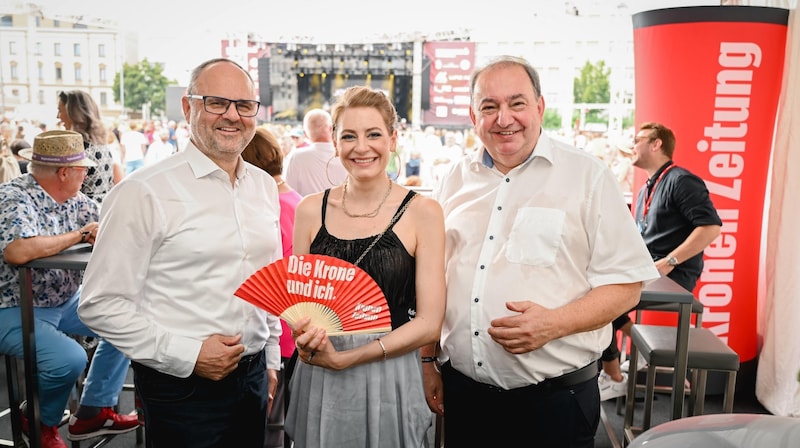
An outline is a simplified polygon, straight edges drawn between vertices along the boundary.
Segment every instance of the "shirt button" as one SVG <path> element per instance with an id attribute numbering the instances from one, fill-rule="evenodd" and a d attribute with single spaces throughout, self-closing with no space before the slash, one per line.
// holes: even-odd
<path id="1" fill-rule="evenodd" d="M 508 183 L 510 182 L 510 179 L 509 178 L 505 178 L 505 182 Z"/>
<path id="2" fill-rule="evenodd" d="M 475 297 L 477 298 L 474 298 L 474 302 L 477 303 L 479 302 L 479 298 Z"/>
<path id="3" fill-rule="evenodd" d="M 495 238 L 493 236 L 489 236 L 489 240 L 493 240 Z"/>
<path id="4" fill-rule="evenodd" d="M 483 363 L 479 361 L 477 364 L 478 367 L 480 367 L 484 364 Z"/>
<path id="5" fill-rule="evenodd" d="M 480 265 L 480 269 L 482 270 L 485 269 L 485 265 Z"/>
<path id="6" fill-rule="evenodd" d="M 502 210 L 502 206 L 498 206 L 497 209 L 498 211 Z"/>
<path id="7" fill-rule="evenodd" d="M 477 331 L 475 331 L 474 334 L 474 336 L 479 336 L 479 332 Z"/>

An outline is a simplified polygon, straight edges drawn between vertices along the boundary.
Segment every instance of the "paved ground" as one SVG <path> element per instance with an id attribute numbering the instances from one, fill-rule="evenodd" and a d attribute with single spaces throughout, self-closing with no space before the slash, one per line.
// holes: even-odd
<path id="1" fill-rule="evenodd" d="M 623 415 L 617 415 L 616 411 L 615 400 L 610 400 L 602 404 L 609 426 L 613 430 L 610 438 L 603 425 L 599 426 L 596 441 L 595 448 L 615 448 L 614 440 L 618 442 L 622 441 Z M 754 386 L 742 385 L 735 396 L 734 407 L 734 413 L 746 413 L 769 414 L 754 396 Z M 4 361 L 0 370 L 0 380 L 4 390 L 0 394 L 0 439 L 11 440 L 10 418 L 7 414 L 8 402 L 8 396 L 5 390 L 6 380 Z M 671 411 L 669 395 L 657 394 L 654 404 L 653 419 L 653 426 L 667 421 Z M 131 432 L 114 438 L 102 446 L 110 448 L 131 448 L 139 446 L 143 447 L 144 443 L 137 446 L 135 432 Z M 722 407 L 722 395 L 711 395 L 706 398 L 706 413 L 719 413 Z M 120 402 L 121 412 L 130 412 L 133 408 L 133 392 L 123 392 Z M 643 413 L 643 405 L 642 401 L 637 401 L 635 414 L 639 419 Z M 65 426 L 60 429 L 62 436 L 66 441 L 67 430 Z M 84 442 L 79 448 L 91 447 L 90 443 Z M 1 441 L 0 446 L 4 446 Z"/>

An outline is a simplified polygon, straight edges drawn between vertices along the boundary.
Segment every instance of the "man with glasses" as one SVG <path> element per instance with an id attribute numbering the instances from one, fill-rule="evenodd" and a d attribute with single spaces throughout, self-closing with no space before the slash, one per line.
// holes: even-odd
<path id="1" fill-rule="evenodd" d="M 0 263 L 0 353 L 23 358 L 18 265 L 56 254 L 78 243 L 94 243 L 98 228 L 98 204 L 80 191 L 89 167 L 97 165 L 85 155 L 82 135 L 75 131 L 44 131 L 35 137 L 33 147 L 21 150 L 18 155 L 30 161 L 27 173 L 0 186 L 0 248 L 4 256 Z M 70 394 L 87 364 L 87 351 L 71 336 L 75 335 L 97 337 L 78 319 L 77 308 L 82 275 L 81 271 L 52 269 L 31 269 L 35 335 L 40 404 L 41 446 L 48 448 L 66 448 L 65 444 L 58 431 Z M 69 421 L 69 439 L 82 440 L 105 434 L 129 432 L 139 426 L 136 415 L 122 415 L 114 411 L 129 368 L 129 359 L 105 341 L 101 341 L 94 353 L 77 412 Z M 30 433 L 27 417 L 23 416 L 23 434 Z"/>
<path id="2" fill-rule="evenodd" d="M 257 270 L 282 256 L 277 185 L 269 174 L 244 162 L 240 154 L 254 136 L 259 105 L 251 76 L 236 63 L 223 58 L 206 61 L 193 70 L 182 107 L 192 135 L 185 149 L 160 163 L 142 168 L 115 187 L 104 203 L 99 240 L 86 272 L 86 281 L 79 307 L 80 318 L 133 360 L 136 389 L 142 403 L 147 439 L 155 446 L 218 447 L 263 447 L 269 401 L 275 390 L 280 359 L 278 340 L 281 330 L 279 319 L 234 296 L 238 286 Z"/>
<path id="3" fill-rule="evenodd" d="M 703 269 L 703 251 L 720 234 L 722 222 L 710 199 L 708 190 L 703 180 L 687 170 L 674 164 L 672 158 L 676 143 L 673 132 L 661 124 L 650 122 L 641 125 L 635 139 L 633 165 L 647 172 L 648 180 L 639 192 L 635 210 L 635 218 L 640 231 L 660 273 L 669 277 L 689 291 L 693 290 Z"/>
<path id="4" fill-rule="evenodd" d="M 639 191 L 634 214 L 637 225 L 659 272 L 667 276 L 689 291 L 693 291 L 703 269 L 703 250 L 720 235 L 722 222 L 709 196 L 708 189 L 701 178 L 674 163 L 672 159 L 676 146 L 676 139 L 673 132 L 663 124 L 647 122 L 640 126 L 633 143 L 633 165 L 645 171 L 649 178 Z M 603 355 L 603 369 L 606 374 L 598 377 L 602 398 L 608 399 L 625 394 L 627 379 L 619 366 L 619 350 L 616 339 L 612 337 L 612 343 Z M 631 320 L 626 313 L 614 321 L 614 328 L 630 333 Z"/>

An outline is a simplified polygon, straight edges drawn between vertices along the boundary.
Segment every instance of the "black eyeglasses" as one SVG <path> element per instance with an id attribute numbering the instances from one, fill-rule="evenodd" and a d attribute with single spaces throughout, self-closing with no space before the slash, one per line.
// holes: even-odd
<path id="1" fill-rule="evenodd" d="M 258 114 L 260 106 L 260 102 L 255 100 L 233 100 L 221 97 L 212 96 L 190 95 L 186 95 L 186 98 L 202 100 L 206 112 L 217 115 L 222 115 L 226 113 L 233 102 L 240 117 L 252 117 Z"/>
<path id="2" fill-rule="evenodd" d="M 638 137 L 635 137 L 634 140 L 634 145 L 635 145 L 643 141 L 651 142 L 657 139 L 657 137 L 649 136 L 642 136 Z"/>

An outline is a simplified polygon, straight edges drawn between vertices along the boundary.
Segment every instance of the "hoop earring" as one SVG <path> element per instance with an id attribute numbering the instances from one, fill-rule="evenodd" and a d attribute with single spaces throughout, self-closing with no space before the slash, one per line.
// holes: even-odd
<path id="1" fill-rule="evenodd" d="M 329 173 L 329 167 L 331 162 L 335 157 L 336 159 L 336 155 L 333 155 L 327 162 L 325 167 L 325 171 L 326 177 L 331 186 L 337 186 L 337 184 L 333 182 L 330 178 Z"/>
<path id="2" fill-rule="evenodd" d="M 390 180 L 395 181 L 399 178 L 401 168 L 400 163 L 400 159 L 399 155 L 395 150 L 392 157 L 395 161 L 396 173 L 394 177 L 390 175 L 389 176 Z"/>

